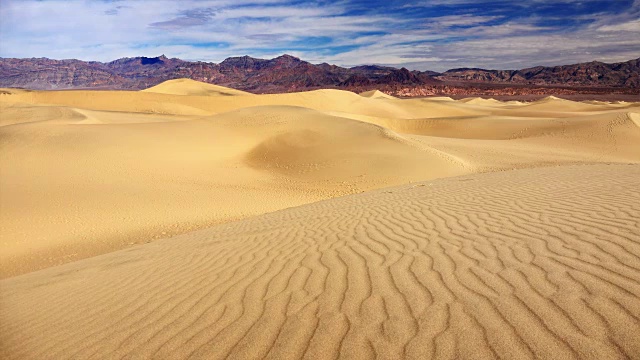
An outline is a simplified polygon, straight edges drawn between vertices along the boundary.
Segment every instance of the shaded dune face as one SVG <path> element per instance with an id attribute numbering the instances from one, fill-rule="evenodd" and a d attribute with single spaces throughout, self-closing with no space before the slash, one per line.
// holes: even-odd
<path id="1" fill-rule="evenodd" d="M 486 358 L 601 359 L 635 358 L 640 352 L 638 339 L 640 306 L 640 214 L 639 167 L 634 165 L 582 165 L 522 170 L 458 177 L 395 187 L 297 207 L 1 281 L 2 358 L 188 358 L 416 358 L 482 359 Z"/>
<path id="2" fill-rule="evenodd" d="M 640 114 L 636 113 L 629 113 L 627 114 L 629 118 L 636 126 L 640 128 Z"/>
<path id="3" fill-rule="evenodd" d="M 297 130 L 288 133 L 277 135 L 264 141 L 258 145 L 247 155 L 247 162 L 258 168 L 264 168 L 279 167 L 285 170 L 291 168 L 299 168 L 307 164 L 316 164 L 321 163 L 331 158 L 334 154 L 324 152 L 324 145 L 331 145 L 331 141 L 317 131 L 309 130 Z"/>
<path id="4" fill-rule="evenodd" d="M 414 179 L 427 176 L 426 170 L 436 168 L 430 176 L 434 176 L 450 171 L 455 172 L 456 166 L 448 163 L 441 158 L 418 150 L 403 141 L 401 136 L 376 125 L 335 117 L 328 116 L 306 110 L 287 109 L 288 114 L 297 114 L 296 118 L 288 116 L 278 110 L 266 108 L 260 110 L 261 114 L 279 119 L 280 126 L 286 121 L 286 130 L 278 131 L 275 135 L 266 137 L 246 153 L 246 163 L 253 168 L 263 171 L 270 171 L 292 177 L 305 178 L 316 181 L 322 179 L 329 181 L 345 181 L 367 176 L 370 181 L 387 176 L 392 173 L 397 177 L 410 177 Z"/>

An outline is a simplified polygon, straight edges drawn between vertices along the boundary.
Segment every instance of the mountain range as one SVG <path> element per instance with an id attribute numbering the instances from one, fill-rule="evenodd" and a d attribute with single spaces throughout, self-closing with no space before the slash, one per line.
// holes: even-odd
<path id="1" fill-rule="evenodd" d="M 70 60 L 56 60 L 45 58 L 0 58 L 0 87 L 18 87 L 32 89 L 59 89 L 92 88 L 139 90 L 158 84 L 169 79 L 188 78 L 256 93 L 288 92 L 322 88 L 336 88 L 360 91 L 376 88 L 400 95 L 427 95 L 448 89 L 452 93 L 457 88 L 490 86 L 539 87 L 609 88 L 628 93 L 637 94 L 640 89 L 640 58 L 625 62 L 609 64 L 596 61 L 571 65 L 548 67 L 541 66 L 518 70 L 490 70 L 474 68 L 453 69 L 442 73 L 430 71 L 411 71 L 405 68 L 370 65 L 347 68 L 325 63 L 313 64 L 287 54 L 271 59 L 259 59 L 246 56 L 228 58 L 220 63 L 194 62 L 164 56 L 123 58 L 105 63 L 92 61 Z"/>

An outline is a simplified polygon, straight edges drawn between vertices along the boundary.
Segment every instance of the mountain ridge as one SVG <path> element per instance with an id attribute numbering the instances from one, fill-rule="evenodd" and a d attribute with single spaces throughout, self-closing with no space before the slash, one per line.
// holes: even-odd
<path id="1" fill-rule="evenodd" d="M 570 85 L 587 85 L 591 83 L 599 83 L 635 88 L 640 87 L 640 58 L 623 62 L 610 64 L 597 61 L 569 65 L 551 66 L 538 66 L 517 70 L 490 70 L 479 68 L 461 68 L 447 70 L 436 78 L 450 80 L 454 80 L 508 82 L 528 83 L 534 85 L 546 85 L 560 83 Z M 550 78 L 556 81 L 549 82 Z"/>
<path id="2" fill-rule="evenodd" d="M 117 59 L 109 62 L 85 61 L 73 59 L 58 60 L 45 58 L 0 58 L 0 87 L 18 87 L 43 90 L 85 88 L 104 88 L 126 90 L 141 90 L 171 79 L 186 78 L 256 93 L 284 92 L 299 91 L 320 88 L 335 88 L 358 91 L 364 91 L 377 88 L 394 94 L 401 90 L 410 95 L 415 88 L 421 95 L 428 88 L 451 86 L 502 85 L 566 87 L 570 86 L 630 89 L 634 94 L 640 87 L 640 58 L 612 64 L 595 61 L 570 65 L 545 67 L 539 66 L 517 70 L 490 70 L 478 68 L 456 68 L 441 73 L 430 71 L 420 71 L 376 65 L 362 65 L 349 68 L 324 63 L 313 64 L 291 55 L 285 54 L 272 59 L 261 59 L 248 56 L 230 57 L 219 63 L 196 61 L 187 61 L 176 58 L 169 58 L 164 55 L 154 57 L 130 57 Z"/>

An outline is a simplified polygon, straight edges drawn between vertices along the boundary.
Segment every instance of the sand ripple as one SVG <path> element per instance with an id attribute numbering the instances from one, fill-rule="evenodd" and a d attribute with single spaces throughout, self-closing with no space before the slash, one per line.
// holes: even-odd
<path id="1" fill-rule="evenodd" d="M 487 359 L 491 358 L 600 359 L 640 358 L 640 165 L 582 165 L 519 170 L 434 180 L 339 198 L 288 209 L 0 281 L 0 311 L 1 357 L 5 359 L 118 358 L 281 358 Z"/>

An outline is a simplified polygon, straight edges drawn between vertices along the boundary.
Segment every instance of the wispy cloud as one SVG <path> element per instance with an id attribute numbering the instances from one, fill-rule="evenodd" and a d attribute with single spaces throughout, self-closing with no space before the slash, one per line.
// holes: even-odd
<path id="1" fill-rule="evenodd" d="M 149 24 L 149 26 L 167 29 L 178 29 L 184 27 L 196 26 L 205 24 L 211 20 L 216 14 L 216 10 L 212 8 L 197 8 L 183 11 L 178 17 L 165 21 L 156 22 Z"/>
<path id="2" fill-rule="evenodd" d="M 0 0 L 0 57 L 49 57 L 107 61 L 126 56 L 156 56 L 160 54 L 191 60 L 220 61 L 229 56 L 249 55 L 259 57 L 268 57 L 289 53 L 314 62 L 328 62 L 346 66 L 364 64 L 389 64 L 411 68 L 441 70 L 462 66 L 476 66 L 496 68 L 513 68 L 595 60 L 618 61 L 640 56 L 640 0 L 532 0 L 525 2 L 501 0 L 429 0 L 421 2 L 369 0 L 315 1 L 285 0 L 126 1 Z"/>

